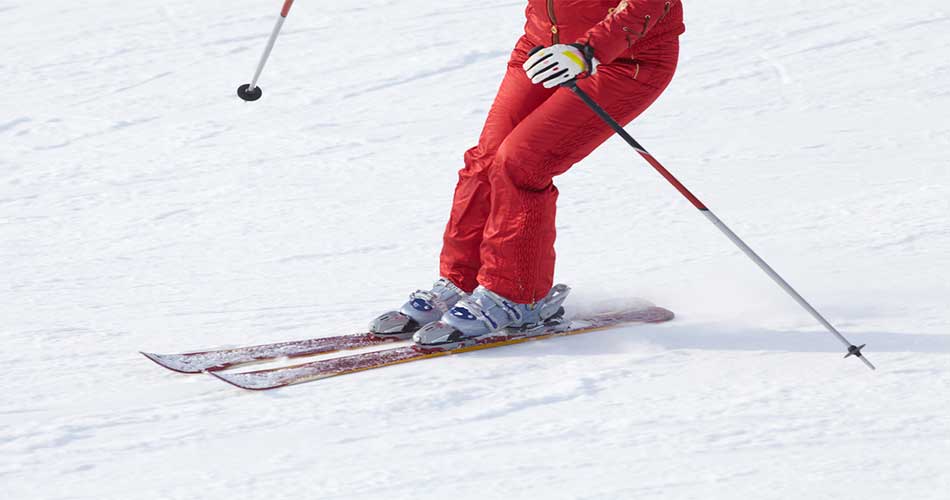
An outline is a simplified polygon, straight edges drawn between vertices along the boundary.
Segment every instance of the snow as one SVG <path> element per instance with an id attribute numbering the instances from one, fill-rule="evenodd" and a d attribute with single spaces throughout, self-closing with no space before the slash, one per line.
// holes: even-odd
<path id="1" fill-rule="evenodd" d="M 426 2 L 420 0 L 296 3 L 261 80 L 264 98 L 249 105 L 238 100 L 233 89 L 249 79 L 281 5 L 275 2 L 0 1 L 0 71 L 6 83 L 0 98 L 0 381 L 0 485 L 10 499 L 378 498 L 943 499 L 950 485 L 950 306 L 950 169 L 945 155 L 950 145 L 950 29 L 946 2 L 924 0 L 899 8 L 886 1 L 689 2 L 680 71 L 664 97 L 628 129 L 855 343 L 865 343 L 876 372 L 843 357 L 841 345 L 803 312 L 621 141 L 614 139 L 559 180 L 558 279 L 574 286 L 573 309 L 642 296 L 677 312 L 677 321 L 443 358 L 260 393 L 243 392 L 206 376 L 185 376 L 162 370 L 138 354 L 219 348 L 353 332 L 436 277 L 440 238 L 462 152 L 475 141 L 523 19 L 524 1 Z"/>

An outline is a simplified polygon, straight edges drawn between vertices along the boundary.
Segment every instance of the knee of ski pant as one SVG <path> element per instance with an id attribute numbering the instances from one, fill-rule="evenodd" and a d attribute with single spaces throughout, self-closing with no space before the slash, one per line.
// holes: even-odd
<path id="1" fill-rule="evenodd" d="M 513 145 L 506 141 L 499 148 L 494 157 L 491 168 L 491 176 L 500 176 L 506 179 L 518 189 L 529 191 L 541 191 L 546 189 L 551 185 L 553 176 L 549 172 L 549 164 L 558 163 L 543 152 L 524 145 Z"/>
<path id="2" fill-rule="evenodd" d="M 477 145 L 466 150 L 463 156 L 464 167 L 467 169 L 476 166 L 485 155 L 481 147 Z"/>
<path id="3" fill-rule="evenodd" d="M 493 152 L 487 151 L 485 147 L 480 144 L 469 149 L 464 153 L 463 157 L 464 167 L 459 171 L 460 177 L 481 177 L 487 179 L 487 173 L 494 157 Z"/>

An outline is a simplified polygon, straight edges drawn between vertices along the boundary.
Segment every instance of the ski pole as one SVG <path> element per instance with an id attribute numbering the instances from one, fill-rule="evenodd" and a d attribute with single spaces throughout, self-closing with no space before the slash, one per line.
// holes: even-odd
<path id="1" fill-rule="evenodd" d="M 273 48 L 280 31 L 294 1 L 295 0 L 285 0 L 281 11 L 253 77 L 250 83 L 241 85 L 237 91 L 237 95 L 245 101 L 256 101 L 262 96 L 262 92 L 261 88 L 257 86 L 257 82 Z"/>
<path id="2" fill-rule="evenodd" d="M 727 237 L 738 247 L 801 306 L 807 311 L 845 346 L 847 350 L 846 358 L 854 356 L 860 360 L 873 371 L 876 367 L 863 356 L 862 350 L 866 345 L 856 346 L 849 341 L 774 270 L 692 193 L 663 166 L 618 123 L 588 95 L 578 87 L 574 79 L 561 85 L 572 91 L 581 99 L 605 122 L 635 150 L 661 175 Z"/>

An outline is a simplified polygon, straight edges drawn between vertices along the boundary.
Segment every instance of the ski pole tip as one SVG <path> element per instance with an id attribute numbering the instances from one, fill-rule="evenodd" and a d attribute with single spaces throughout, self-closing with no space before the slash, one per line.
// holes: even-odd
<path id="1" fill-rule="evenodd" d="M 852 356 L 854 356 L 861 360 L 867 367 L 873 370 L 876 370 L 876 367 L 871 363 L 867 359 L 863 354 L 862 350 L 866 347 L 867 344 L 863 344 L 859 346 L 851 345 L 848 348 L 848 353 L 843 357 L 846 359 Z"/>
<path id="2" fill-rule="evenodd" d="M 252 89 L 250 88 L 250 84 L 242 84 L 237 90 L 237 94 L 243 101 L 249 102 L 256 101 L 262 97 L 262 91 L 260 87 L 256 86 Z"/>
<path id="3" fill-rule="evenodd" d="M 862 344 L 861 346 L 850 345 L 848 348 L 848 353 L 844 357 L 847 358 L 853 355 L 853 356 L 862 357 L 862 349 L 866 347 L 866 344 Z"/>

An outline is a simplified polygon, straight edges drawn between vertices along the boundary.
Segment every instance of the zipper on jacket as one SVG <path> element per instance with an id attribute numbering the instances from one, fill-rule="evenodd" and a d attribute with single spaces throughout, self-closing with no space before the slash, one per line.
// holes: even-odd
<path id="1" fill-rule="evenodd" d="M 661 16 L 657 21 L 658 25 L 666 16 L 670 11 L 672 7 L 672 1 L 668 1 L 666 2 L 665 2 L 663 14 Z"/>
<path id="2" fill-rule="evenodd" d="M 554 8 L 554 0 L 547 0 L 547 10 L 549 18 L 552 24 L 551 28 L 552 36 L 552 40 L 553 44 L 559 44 L 559 32 L 557 24 L 557 20 Z"/>

